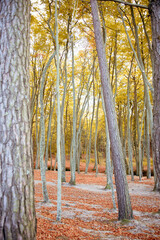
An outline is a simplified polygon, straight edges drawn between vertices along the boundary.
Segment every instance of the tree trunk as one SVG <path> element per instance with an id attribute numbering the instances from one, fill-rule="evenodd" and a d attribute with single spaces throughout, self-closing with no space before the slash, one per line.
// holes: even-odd
<path id="1" fill-rule="evenodd" d="M 157 178 L 160 183 L 160 66 L 160 38 L 160 13 L 159 15 L 160 9 L 160 1 L 158 0 L 151 0 L 150 3 L 151 22 L 152 26 L 152 35 L 153 43 L 152 41 L 153 49 L 153 54 L 154 68 L 153 79 L 154 93 L 154 97 L 153 102 L 154 100 L 153 115 L 153 141 L 154 161 Z"/>
<path id="2" fill-rule="evenodd" d="M 29 30 L 30 26 L 29 22 L 30 16 L 30 1 L 16 0 L 1 0 L 0 3 L 0 59 L 0 138 L 0 239 L 4 240 L 8 239 L 13 240 L 21 239 L 32 240 L 36 239 L 36 221 L 35 216 L 34 193 L 33 163 L 31 133 L 31 122 L 29 82 Z"/>
<path id="3" fill-rule="evenodd" d="M 96 172 L 96 176 L 98 173 L 98 167 L 97 152 L 97 137 L 98 123 L 98 115 L 99 107 L 100 97 L 100 93 L 99 93 L 97 105 L 96 116 L 96 122 L 95 137 L 94 149 L 95 155 L 95 162 Z"/>
<path id="4" fill-rule="evenodd" d="M 35 169 L 38 169 L 40 167 L 39 164 L 40 166 L 39 161 L 39 149 L 40 147 L 39 138 L 40 126 L 38 130 L 38 95 L 37 97 L 36 112 L 36 156 Z"/>
<path id="5" fill-rule="evenodd" d="M 130 199 L 126 177 L 124 162 L 121 143 L 118 128 L 115 109 L 114 106 L 112 92 L 109 77 L 108 69 L 107 65 L 105 49 L 102 36 L 101 30 L 100 19 L 99 21 L 97 2 L 96 0 L 90 0 L 91 4 L 93 20 L 94 29 L 95 35 L 96 45 L 98 56 L 101 79 L 102 86 L 106 112 L 107 115 L 109 132 L 111 145 L 112 157 L 114 168 L 117 195 L 119 214 L 119 219 L 129 219 L 133 218 L 133 214 Z"/>
<path id="6" fill-rule="evenodd" d="M 64 90 L 63 93 L 61 108 L 61 157 L 62 173 L 62 182 L 66 182 L 66 159 L 65 142 L 65 136 L 64 119 L 64 113 L 65 103 L 67 88 L 67 65 L 68 51 L 69 39 L 67 39 L 65 53 L 64 67 L 65 77 L 65 81 L 63 81 Z M 69 35 L 69 31 L 70 21 L 71 21 L 70 17 L 68 17 L 68 21 L 67 30 L 68 35 Z M 67 111 L 67 106 L 66 108 L 66 113 Z M 67 113 L 66 115 L 66 120 L 67 118 Z M 67 125 L 67 120 L 66 123 Z"/>
<path id="7" fill-rule="evenodd" d="M 112 180 L 113 174 L 113 166 L 111 166 L 110 155 L 110 142 L 108 128 L 108 124 L 106 112 L 104 101 L 103 92 L 101 87 L 102 104 L 105 117 L 105 123 L 106 139 L 106 169 L 107 179 L 107 183 L 105 189 L 110 189 L 111 187 L 112 193 L 112 200 L 114 209 L 116 209 L 115 196 L 114 192 L 113 179 Z"/>
<path id="8" fill-rule="evenodd" d="M 40 147 L 40 162 L 41 176 L 42 184 L 43 198 L 44 202 L 48 202 L 49 200 L 47 188 L 46 183 L 46 165 L 44 161 L 45 145 L 45 124 L 44 107 L 44 87 L 46 73 L 48 69 L 55 54 L 54 52 L 50 57 L 44 69 L 43 70 L 41 81 L 40 90 L 40 107 L 41 105 L 40 112 Z"/>
<path id="9" fill-rule="evenodd" d="M 73 95 L 73 129 L 72 144 L 72 148 L 73 154 L 71 154 L 71 162 L 70 160 L 71 166 L 71 178 L 70 183 L 71 185 L 75 185 L 76 179 L 75 175 L 76 167 L 76 104 L 75 87 L 74 70 L 74 51 L 73 40 L 73 36 L 71 40 L 72 56 L 72 79 Z"/>
<path id="10" fill-rule="evenodd" d="M 151 177 L 151 170 L 150 155 L 150 141 L 149 126 L 149 115 L 147 109 L 146 112 L 146 122 L 145 126 L 146 130 L 145 128 L 146 132 L 146 147 L 147 163 L 147 178 L 150 179 Z"/>
<path id="11" fill-rule="evenodd" d="M 61 123 L 60 100 L 60 95 L 59 86 L 60 82 L 59 69 L 59 48 L 58 31 L 58 19 L 57 4 L 57 0 L 55 2 L 55 18 L 56 36 L 56 47 L 57 71 L 57 80 L 56 84 L 57 100 L 57 156 L 56 156 L 58 164 L 58 175 L 57 192 L 57 218 L 56 216 L 57 221 L 61 221 L 61 179 L 62 181 L 61 176 L 62 175 L 61 168 L 61 150 L 60 146 L 61 132 L 61 128 L 60 123 Z"/>
<path id="12" fill-rule="evenodd" d="M 90 129 L 89 142 L 88 157 L 86 164 L 85 173 L 89 172 L 88 171 L 88 169 L 90 161 L 91 151 L 92 135 L 92 129 L 94 117 L 95 107 L 95 85 L 94 80 L 95 76 L 94 78 L 95 72 L 95 57 L 93 60 L 93 108 L 92 113 L 91 124 Z"/>
<path id="13" fill-rule="evenodd" d="M 134 111 L 135 123 L 135 130 L 134 128 L 135 133 L 134 140 L 135 147 L 135 151 L 136 167 L 136 174 L 138 177 L 139 173 L 139 152 L 138 154 L 139 147 L 138 149 L 139 143 L 139 117 L 137 107 L 138 109 L 137 104 L 137 85 L 136 81 L 135 76 L 133 77 L 134 81 L 134 109 L 135 113 Z M 137 139 L 138 137 L 138 141 Z"/>
<path id="14" fill-rule="evenodd" d="M 133 182 L 134 178 L 133 168 L 132 153 L 132 146 L 131 141 L 130 126 L 130 77 L 132 69 L 133 61 L 133 56 L 132 59 L 129 73 L 127 81 L 127 130 L 128 146 L 128 151 L 129 167 L 129 171 L 131 174 L 131 179 Z"/>
<path id="15" fill-rule="evenodd" d="M 47 141 L 45 153 L 45 165 L 47 171 L 48 168 L 48 155 L 49 141 L 51 133 L 51 129 L 52 117 L 55 104 L 55 95 L 54 98 L 51 94 L 50 105 L 50 110 L 48 122 L 48 126 L 47 137 Z M 52 97 L 53 99 L 53 104 L 52 101 Z M 50 167 L 51 169 L 51 166 Z"/>

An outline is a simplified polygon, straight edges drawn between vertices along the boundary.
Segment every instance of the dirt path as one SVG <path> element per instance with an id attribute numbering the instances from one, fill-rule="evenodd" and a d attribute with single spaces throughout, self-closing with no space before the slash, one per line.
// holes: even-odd
<path id="1" fill-rule="evenodd" d="M 160 194 L 152 191 L 153 187 L 153 177 L 150 181 L 144 178 L 140 183 L 136 177 L 135 182 L 131 182 L 128 178 L 129 185 L 129 189 L 131 197 L 134 215 L 134 220 L 130 221 L 117 221 L 118 211 L 113 209 L 111 194 L 111 190 L 104 190 L 106 182 L 106 178 L 105 174 L 100 174 L 96 178 L 94 173 L 76 175 L 76 179 L 77 183 L 75 187 L 68 184 L 70 177 L 70 173 L 67 171 L 67 182 L 62 184 L 62 219 L 61 223 L 56 223 L 56 210 L 57 172 L 47 172 L 47 184 L 50 200 L 50 204 L 43 204 L 40 176 L 40 172 L 36 170 L 35 173 L 36 207 L 38 224 L 37 240 L 44 239 L 64 239 L 68 240 L 73 239 L 87 239 L 85 240 L 95 239 L 160 239 L 160 214 L 157 213 L 160 206 Z"/>

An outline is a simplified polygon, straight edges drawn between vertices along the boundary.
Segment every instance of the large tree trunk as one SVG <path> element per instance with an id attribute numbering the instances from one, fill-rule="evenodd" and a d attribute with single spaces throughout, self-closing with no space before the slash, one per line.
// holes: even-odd
<path id="1" fill-rule="evenodd" d="M 115 177 L 117 194 L 119 214 L 119 219 L 131 219 L 133 216 L 128 187 L 125 170 L 121 143 L 118 128 L 115 109 L 114 106 L 109 76 L 107 65 L 105 49 L 102 36 L 101 30 L 100 19 L 99 21 L 97 2 L 96 0 L 90 0 L 91 4 L 93 20 L 95 36 L 97 50 L 102 84 L 104 99 L 108 122 L 109 132 L 111 145 L 112 157 L 114 168 Z"/>
<path id="2" fill-rule="evenodd" d="M 13 240 L 21 239 L 32 240 L 36 238 L 36 225 L 34 200 L 33 167 L 31 132 L 30 99 L 29 84 L 29 29 L 30 1 L 16 0 L 0 0 L 0 7 L 0 69 L 0 240 L 8 239 Z"/>
<path id="3" fill-rule="evenodd" d="M 151 0 L 150 3 L 151 22 L 152 26 L 153 51 L 154 71 L 153 76 L 154 94 L 154 98 L 153 117 L 153 142 L 154 158 L 155 168 L 158 180 L 160 183 L 160 13 L 160 1 L 158 0 Z"/>

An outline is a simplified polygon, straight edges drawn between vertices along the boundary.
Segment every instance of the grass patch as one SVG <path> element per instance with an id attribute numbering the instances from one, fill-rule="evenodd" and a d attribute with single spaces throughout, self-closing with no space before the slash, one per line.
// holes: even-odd
<path id="1" fill-rule="evenodd" d="M 130 223 L 130 220 L 128 219 L 124 219 L 122 220 L 121 221 L 121 225 L 125 225 Z"/>

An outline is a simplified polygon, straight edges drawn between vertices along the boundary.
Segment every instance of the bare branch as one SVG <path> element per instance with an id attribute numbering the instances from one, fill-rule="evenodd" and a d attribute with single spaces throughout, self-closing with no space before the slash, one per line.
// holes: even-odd
<path id="1" fill-rule="evenodd" d="M 127 2 L 120 0 L 96 0 L 101 2 L 104 1 L 102 2 L 107 1 L 112 1 L 117 2 L 122 4 L 131 6 L 136 7 L 147 9 L 149 9 L 148 6 L 143 5 L 139 4 L 134 3 L 136 4 Z"/>

